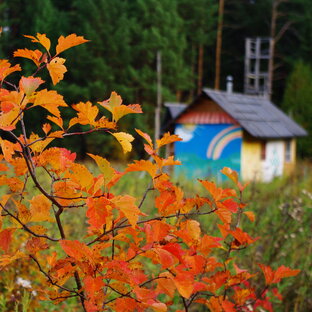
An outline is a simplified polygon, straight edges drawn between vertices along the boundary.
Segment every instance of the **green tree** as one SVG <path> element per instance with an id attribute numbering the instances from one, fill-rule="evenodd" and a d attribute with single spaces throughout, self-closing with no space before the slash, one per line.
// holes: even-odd
<path id="1" fill-rule="evenodd" d="M 213 50 L 214 50 L 217 25 L 217 19 L 218 3 L 214 0 L 197 0 L 195 6 L 192 1 L 184 0 L 179 0 L 178 5 L 179 13 L 183 19 L 183 32 L 185 33 L 188 47 L 185 52 L 185 62 L 190 69 L 192 74 L 192 88 L 189 93 L 189 102 L 194 95 L 196 89 L 201 87 L 204 83 L 207 85 L 211 85 L 213 76 L 214 64 Z"/>
<path id="2" fill-rule="evenodd" d="M 312 158 L 312 143 L 311 139 L 312 127 L 311 121 L 312 111 L 312 69 L 310 65 L 300 60 L 295 63 L 294 68 L 287 82 L 282 105 L 285 111 L 286 111 L 301 125 L 311 134 L 307 137 L 299 139 L 298 144 L 298 152 L 300 156 Z"/>

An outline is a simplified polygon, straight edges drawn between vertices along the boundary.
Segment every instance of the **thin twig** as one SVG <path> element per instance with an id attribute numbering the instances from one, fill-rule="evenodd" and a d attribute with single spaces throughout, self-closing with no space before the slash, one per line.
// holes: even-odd
<path id="1" fill-rule="evenodd" d="M 0 203 L 1 208 L 11 217 L 17 221 L 23 228 L 26 231 L 36 237 L 39 237 L 48 239 L 48 240 L 56 242 L 60 240 L 60 239 L 55 238 L 45 235 L 36 234 L 35 232 L 34 232 L 21 221 L 18 217 L 13 214 Z"/>
<path id="2" fill-rule="evenodd" d="M 39 262 L 33 255 L 29 255 L 30 258 L 36 263 L 39 270 L 42 274 L 46 276 L 49 282 L 53 285 L 61 289 L 75 294 L 80 297 L 83 297 L 83 295 L 76 291 L 60 285 L 53 281 L 52 277 L 46 272 L 44 271 Z"/>
<path id="3" fill-rule="evenodd" d="M 214 209 L 206 212 L 183 213 L 178 213 L 167 216 L 161 216 L 139 221 L 136 223 L 137 225 L 146 223 L 151 221 L 167 219 L 183 216 L 186 217 L 194 215 L 198 216 L 199 215 L 207 215 L 212 213 L 216 211 L 218 209 Z M 86 244 L 89 246 L 98 241 L 104 236 L 112 232 L 113 231 L 112 229 L 103 233 L 99 236 L 93 240 Z M 130 227 L 131 225 L 132 224 L 121 225 L 128 220 L 124 220 L 123 219 L 122 224 L 119 224 L 115 225 L 114 230 L 118 230 L 124 228 Z"/>

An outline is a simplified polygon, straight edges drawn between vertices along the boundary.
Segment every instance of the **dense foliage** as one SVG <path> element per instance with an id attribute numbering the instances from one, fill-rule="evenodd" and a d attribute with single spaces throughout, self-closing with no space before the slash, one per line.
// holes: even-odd
<path id="1" fill-rule="evenodd" d="M 136 128 L 137 133 L 145 143 L 144 149 L 151 159 L 134 161 L 122 172 L 115 170 L 109 161 L 101 156 L 87 153 L 96 164 L 101 174 L 91 172 L 86 165 L 76 162 L 76 154 L 65 148 L 48 146 L 53 141 L 98 132 L 109 135 L 118 141 L 125 153 L 132 150 L 133 135 L 118 130 L 117 122 L 126 115 L 143 113 L 139 104 L 123 105 L 120 95 L 113 91 L 109 99 L 93 104 L 89 101 L 76 104 L 69 108 L 60 93 L 42 87 L 46 82 L 37 75 L 46 72 L 51 78 L 53 85 L 59 84 L 67 70 L 62 52 L 89 41 L 75 34 L 59 37 L 55 51 L 46 35 L 39 33 L 35 36 L 25 36 L 40 49 L 17 49 L 13 56 L 33 61 L 35 69 L 32 75 L 21 76 L 17 85 L 7 80 L 7 76 L 22 71 L 19 64 L 13 66 L 6 60 L 0 60 L 0 76 L 2 87 L 0 91 L 0 128 L 11 140 L 1 139 L 0 185 L 6 188 L 1 198 L 0 265 L 1 273 L 9 283 L 0 284 L 8 298 L 1 297 L 11 311 L 19 294 L 16 290 L 21 286 L 30 291 L 36 300 L 31 301 L 31 297 L 25 292 L 21 300 L 24 306 L 39 305 L 40 301 L 47 300 L 57 303 L 76 297 L 85 312 L 110 311 L 147 311 L 165 312 L 172 307 L 176 311 L 189 311 L 194 304 L 202 305 L 214 312 L 254 311 L 264 309 L 272 311 L 271 294 L 281 300 L 278 288 L 270 287 L 285 278 L 297 275 L 301 271 L 282 265 L 275 269 L 257 262 L 257 271 L 264 273 L 265 285 L 259 289 L 253 283 L 257 274 L 237 265 L 235 257 L 259 239 L 249 235 L 242 226 L 242 219 L 255 220 L 254 212 L 247 210 L 243 195 L 246 186 L 239 182 L 237 173 L 228 168 L 223 168 L 222 173 L 232 181 L 234 188 L 217 187 L 215 183 L 207 180 L 199 180 L 205 191 L 204 195 L 185 196 L 181 188 L 172 183 L 164 167 L 180 165 L 173 157 L 163 158 L 158 154 L 162 147 L 180 140 L 179 136 L 167 134 L 153 143 L 149 135 Z M 139 203 L 131 194 L 114 194 L 114 187 L 125 174 L 137 171 L 147 172 L 152 180 Z M 83 209 L 88 223 L 87 234 L 73 237 L 64 220 L 64 215 L 73 215 Z M 214 236 L 203 232 L 199 221 L 195 219 L 210 215 L 218 217 L 219 236 Z M 38 109 L 50 114 L 40 122 L 41 130 L 37 133 L 32 132 L 28 125 L 29 111 Z M 143 211 L 142 206 L 149 191 L 155 191 L 154 211 L 152 215 Z M 67 124 L 62 118 L 64 111 L 74 109 L 74 115 Z M 49 181 L 47 185 L 41 181 L 43 175 Z M 104 114 L 105 110 L 111 114 L 109 119 Z M 76 129 L 77 124 L 83 126 L 83 130 Z"/>
<path id="2" fill-rule="evenodd" d="M 20 35 L 32 33 L 44 32 L 54 41 L 61 34 L 66 35 L 72 32 L 83 33 L 92 41 L 92 45 L 78 47 L 75 52 L 66 52 L 69 57 L 68 63 L 72 68 L 62 86 L 58 87 L 68 103 L 75 103 L 81 100 L 93 100 L 109 96 L 111 89 L 125 95 L 124 102 L 129 103 L 142 103 L 146 114 L 139 118 L 127 118 L 125 126 L 132 124 L 149 131 L 153 130 L 153 116 L 156 99 L 156 52 L 162 50 L 162 85 L 164 101 L 190 101 L 197 92 L 198 80 L 202 80 L 202 85 L 213 88 L 215 75 L 215 51 L 218 14 L 218 0 L 133 0 L 129 1 L 123 0 L 73 0 L 69 1 L 53 0 L 33 0 L 31 4 L 24 0 L 1 0 L 0 5 L 1 24 L 3 31 L 0 40 L 0 52 L 3 56 L 11 55 L 16 47 L 28 44 Z M 279 104 L 282 100 L 287 76 L 292 70 L 296 61 L 302 59 L 305 64 L 311 64 L 312 7 L 309 0 L 225 0 L 221 65 L 221 88 L 224 88 L 226 75 L 233 75 L 235 90 L 243 91 L 244 51 L 244 37 L 271 36 L 272 3 L 278 3 L 275 35 L 278 39 L 276 43 L 273 100 Z M 86 148 L 95 152 L 109 152 L 114 144 L 112 140 L 96 135 L 87 138 L 73 138 L 69 143 L 72 148 L 84 155 Z M 23 63 L 26 70 L 31 70 L 27 63 Z M 202 58 L 199 51 L 203 51 Z"/>

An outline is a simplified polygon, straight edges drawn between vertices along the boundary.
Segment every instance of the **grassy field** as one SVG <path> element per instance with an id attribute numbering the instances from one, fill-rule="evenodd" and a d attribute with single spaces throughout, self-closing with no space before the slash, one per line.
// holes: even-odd
<path id="1" fill-rule="evenodd" d="M 312 208 L 312 164 L 303 163 L 298 166 L 296 173 L 289 177 L 276 179 L 271 184 L 251 183 L 248 187 L 243 199 L 248 203 L 248 209 L 254 212 L 256 216 L 255 222 L 251 223 L 247 218 L 242 220 L 242 226 L 249 232 L 252 237 L 262 237 L 257 242 L 246 250 L 241 252 L 241 256 L 236 260 L 242 268 L 248 268 L 252 271 L 258 271 L 257 262 L 269 264 L 273 269 L 283 264 L 294 268 L 298 268 L 302 271 L 297 277 L 284 280 L 278 288 L 285 298 L 282 303 L 275 301 L 274 306 L 274 311 L 311 311 L 312 301 L 309 288 L 311 284 L 312 266 L 312 237 L 311 230 Z M 112 191 L 116 194 L 130 194 L 137 197 L 139 203 L 150 183 L 148 176 L 140 173 L 130 173 L 124 176 Z M 76 209 L 64 214 L 65 231 L 71 234 L 72 239 L 85 237 L 86 233 L 85 209 Z M 71 303 L 56 305 L 49 303 L 44 303 L 37 311 L 80 311 L 74 299 Z M 205 193 L 199 182 L 191 182 L 178 180 L 178 184 L 183 187 L 186 196 L 192 196 Z M 219 235 L 216 224 L 217 220 L 213 217 L 207 216 L 200 219 L 202 230 Z M 154 214 L 154 193 L 149 191 L 142 207 L 143 212 Z M 46 184 L 45 179 L 43 174 L 41 183 Z M 1 294 L 0 297 L 0 311 L 8 311 L 1 308 Z M 29 185 L 28 191 L 32 191 L 33 186 Z M 262 275 L 258 286 L 263 282 Z"/>

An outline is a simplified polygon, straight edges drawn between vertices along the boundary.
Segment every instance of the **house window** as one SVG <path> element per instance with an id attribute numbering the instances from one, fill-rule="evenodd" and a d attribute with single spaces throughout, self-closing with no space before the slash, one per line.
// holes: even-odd
<path id="1" fill-rule="evenodd" d="M 263 141 L 261 143 L 261 160 L 265 160 L 266 158 L 266 143 L 267 142 Z"/>
<path id="2" fill-rule="evenodd" d="M 285 161 L 287 162 L 291 162 L 291 141 L 289 140 L 287 140 L 285 144 Z"/>

